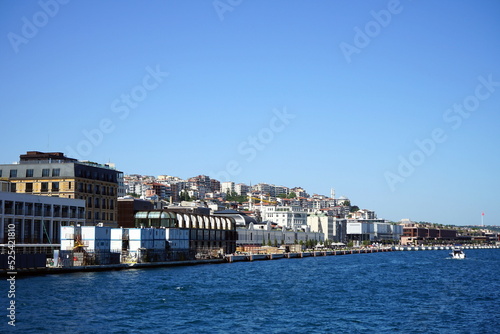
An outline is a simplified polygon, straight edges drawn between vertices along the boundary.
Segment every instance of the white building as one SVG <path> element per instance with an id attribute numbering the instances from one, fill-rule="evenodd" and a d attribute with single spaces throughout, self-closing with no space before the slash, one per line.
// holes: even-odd
<path id="1" fill-rule="evenodd" d="M 248 195 L 246 194 L 250 191 L 250 187 L 248 185 L 241 183 L 235 185 L 235 192 L 239 195 Z"/>
<path id="2" fill-rule="evenodd" d="M 221 182 L 221 191 L 222 193 L 231 194 L 234 192 L 235 192 L 235 183 L 233 182 Z"/>
<path id="3" fill-rule="evenodd" d="M 7 243 L 7 237 L 6 233 L 9 225 L 15 226 L 15 238 L 17 244 L 60 244 L 60 227 L 70 225 L 85 225 L 85 210 L 86 204 L 85 200 L 79 199 L 72 199 L 59 197 L 43 196 L 19 193 L 4 192 L 0 192 L 0 244 Z"/>
<path id="4" fill-rule="evenodd" d="M 295 229 L 290 230 L 285 228 L 281 228 L 273 229 L 271 223 L 269 222 L 263 224 L 256 224 L 252 223 L 248 225 L 248 228 L 238 227 L 236 230 L 238 234 L 237 246 L 273 245 L 290 245 L 302 242 L 304 243 L 310 240 L 316 240 L 317 243 L 323 243 L 325 238 L 323 233 L 310 231 L 308 228 L 306 231 Z"/>
<path id="5" fill-rule="evenodd" d="M 281 226 L 288 228 L 301 228 L 307 225 L 307 214 L 301 207 L 297 206 L 275 206 L 271 205 L 269 206 L 265 206 L 257 207 L 261 212 L 261 216 L 263 221 L 269 221 L 274 222 Z"/>
<path id="6" fill-rule="evenodd" d="M 347 220 L 338 218 L 321 213 L 317 214 L 307 216 L 307 225 L 310 227 L 311 231 L 324 233 L 326 239 L 333 242 L 340 242 L 345 243 L 347 239 L 346 233 Z"/>

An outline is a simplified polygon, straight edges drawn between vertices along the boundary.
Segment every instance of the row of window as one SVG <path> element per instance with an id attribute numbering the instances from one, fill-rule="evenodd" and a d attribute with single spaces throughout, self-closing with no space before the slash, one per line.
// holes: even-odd
<path id="1" fill-rule="evenodd" d="M 87 220 L 91 220 L 93 219 L 96 221 L 104 221 L 108 220 L 109 221 L 113 221 L 114 219 L 114 215 L 113 213 L 99 212 L 94 212 L 94 218 L 92 218 L 92 212 L 88 211 L 87 214 Z"/>
<path id="2" fill-rule="evenodd" d="M 88 197 L 87 200 L 87 208 L 92 208 L 92 207 L 96 208 L 109 209 L 113 210 L 114 208 L 114 200 L 112 199 L 104 199 L 94 198 L 94 200 L 92 200 L 92 197 Z"/>
<path id="3" fill-rule="evenodd" d="M 78 192 L 82 192 L 99 194 L 104 195 L 114 196 L 115 192 L 114 187 L 106 186 L 94 185 L 90 184 L 78 183 Z"/>
<path id="4" fill-rule="evenodd" d="M 3 204 L 0 199 L 0 214 L 13 215 L 52 217 L 71 218 L 84 219 L 84 213 L 85 209 L 81 207 L 62 205 L 56 205 L 36 203 L 9 201 L 5 200 Z"/>
<path id="5" fill-rule="evenodd" d="M 76 169 L 75 167 L 75 176 L 89 179 L 105 181 L 110 182 L 117 182 L 116 172 L 109 172 L 103 173 L 105 172 L 95 170 L 93 171 L 90 170 L 77 167 Z"/>
<path id="6" fill-rule="evenodd" d="M 51 186 L 49 188 L 49 182 L 41 182 L 40 187 L 40 192 L 50 192 L 48 191 L 55 192 L 59 192 L 60 190 L 60 183 L 58 182 L 50 182 Z M 33 187 L 33 183 L 29 182 L 25 183 L 25 193 L 32 193 L 34 188 Z M 11 186 L 11 192 L 16 192 L 16 183 L 12 183 Z M 71 182 L 70 184 L 70 190 L 71 188 Z"/>
<path id="7" fill-rule="evenodd" d="M 60 168 L 56 168 L 52 169 L 46 168 L 47 169 L 42 169 L 41 174 L 42 175 L 36 175 L 36 177 L 51 177 L 49 176 L 55 177 L 59 177 L 60 175 Z M 18 170 L 16 169 L 10 169 L 9 173 L 9 177 L 12 178 L 17 178 L 18 176 Z M 34 169 L 27 169 L 26 168 L 24 177 L 35 177 L 34 173 Z M 2 170 L 0 170 L 0 177 L 2 177 Z M 19 176 L 22 177 L 24 176 Z"/>
<path id="8" fill-rule="evenodd" d="M 24 175 L 18 172 L 18 169 L 9 169 L 9 178 L 26 177 L 59 177 L 61 174 L 61 168 L 45 168 L 41 170 L 41 175 L 35 175 L 35 169 L 26 169 Z M 93 172 L 86 170 L 77 169 L 75 173 L 77 177 L 81 177 L 89 179 L 100 180 L 110 182 L 117 182 L 116 174 L 110 173 L 103 173 Z M 0 177 L 2 177 L 3 170 L 0 169 Z"/>
<path id="9" fill-rule="evenodd" d="M 3 242 L 7 243 L 8 230 L 7 229 L 10 224 L 14 224 L 16 233 L 15 238 L 16 243 L 60 243 L 60 230 L 61 222 L 59 221 L 42 220 L 22 219 L 5 218 L 3 222 L 4 234 L 4 238 Z M 0 225 L 1 227 L 1 220 Z"/>
<path id="10" fill-rule="evenodd" d="M 88 184 L 85 188 L 83 183 L 78 183 L 78 191 L 81 192 L 92 193 L 102 195 L 114 196 L 115 192 L 114 188 L 110 187 L 95 185 Z M 40 182 L 40 192 L 57 192 L 61 191 L 60 186 L 60 182 Z M 32 182 L 25 182 L 25 193 L 32 193 L 34 188 Z M 10 190 L 12 192 L 16 192 L 17 188 L 15 183 L 11 183 Z M 68 182 L 68 190 L 72 190 L 72 182 Z"/>

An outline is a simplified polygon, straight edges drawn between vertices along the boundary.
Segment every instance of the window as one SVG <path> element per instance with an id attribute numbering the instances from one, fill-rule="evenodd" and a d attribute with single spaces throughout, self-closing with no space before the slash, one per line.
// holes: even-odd
<path id="1" fill-rule="evenodd" d="M 11 169 L 10 172 L 10 177 L 13 178 L 17 177 L 17 169 Z"/>
<path id="2" fill-rule="evenodd" d="M 52 191 L 55 192 L 59 192 L 60 190 L 59 186 L 59 182 L 52 182 Z"/>
<path id="3" fill-rule="evenodd" d="M 41 192 L 48 192 L 48 182 L 42 182 L 41 185 Z"/>
<path id="4" fill-rule="evenodd" d="M 26 183 L 25 186 L 25 191 L 26 193 L 30 193 L 33 192 L 33 183 Z"/>
<path id="5" fill-rule="evenodd" d="M 2 177 L 2 170 L 0 168 L 0 177 Z"/>
<path id="6" fill-rule="evenodd" d="M 50 173 L 50 169 L 42 169 L 42 177 L 49 177 Z"/>
<path id="7" fill-rule="evenodd" d="M 72 189 L 72 182 L 68 182 L 68 189 Z"/>
<path id="8" fill-rule="evenodd" d="M 56 168 L 52 170 L 52 177 L 56 177 L 60 176 L 60 168 Z"/>
<path id="9" fill-rule="evenodd" d="M 10 188 L 11 188 L 10 191 L 12 192 L 16 192 L 16 183 L 11 183 Z"/>
<path id="10" fill-rule="evenodd" d="M 26 177 L 33 177 L 34 173 L 34 170 L 32 169 L 26 169 Z"/>

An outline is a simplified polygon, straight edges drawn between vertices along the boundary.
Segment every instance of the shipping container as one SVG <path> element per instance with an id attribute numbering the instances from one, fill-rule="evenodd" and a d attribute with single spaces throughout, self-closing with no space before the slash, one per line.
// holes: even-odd
<path id="1" fill-rule="evenodd" d="M 73 239 L 61 239 L 61 250 L 73 250 L 74 246 L 75 243 Z"/>
<path id="2" fill-rule="evenodd" d="M 74 234 L 75 230 L 74 226 L 61 226 L 60 228 L 60 232 L 61 240 L 64 239 L 68 239 L 73 240 L 74 238 Z"/>
<path id="3" fill-rule="evenodd" d="M 162 240 L 154 240 L 153 247 L 153 249 L 158 250 L 164 250 L 166 247 L 166 240 L 164 239 Z"/>
<path id="4" fill-rule="evenodd" d="M 117 253 L 121 253 L 122 249 L 122 244 L 123 244 L 122 240 L 111 240 L 110 243 L 110 248 L 111 252 Z"/>
<path id="5" fill-rule="evenodd" d="M 154 240 L 166 240 L 166 229 L 154 229 Z"/>
<path id="6" fill-rule="evenodd" d="M 150 240 L 154 239 L 154 230 L 156 229 L 150 228 L 130 228 L 128 232 L 129 234 L 129 240 L 141 240 L 143 239 Z"/>
<path id="7" fill-rule="evenodd" d="M 102 240 L 111 239 L 111 229 L 110 227 L 88 226 L 82 226 L 81 228 L 81 232 L 82 240 Z"/>
<path id="8" fill-rule="evenodd" d="M 122 240 L 123 238 L 123 229 L 121 228 L 112 228 L 111 231 L 111 240 Z"/>
<path id="9" fill-rule="evenodd" d="M 86 251 L 92 252 L 97 250 L 98 251 L 110 251 L 110 247 L 111 241 L 109 240 L 82 240 L 83 243 Z"/>

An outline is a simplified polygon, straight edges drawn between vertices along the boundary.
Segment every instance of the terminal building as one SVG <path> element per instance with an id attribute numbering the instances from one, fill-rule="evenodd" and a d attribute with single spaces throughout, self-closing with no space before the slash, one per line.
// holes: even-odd
<path id="1" fill-rule="evenodd" d="M 81 199 L 74 199 L 14 193 L 10 192 L 0 192 L 0 246 L 4 252 L 9 240 L 8 235 L 8 231 L 14 229 L 14 235 L 16 247 L 16 253 L 32 253 L 41 252 L 49 255 L 60 246 L 60 226 L 85 225 L 85 201 Z"/>
<path id="2" fill-rule="evenodd" d="M 156 228 L 177 229 L 189 234 L 189 250 L 199 257 L 213 257 L 219 255 L 234 253 L 236 249 L 237 234 L 235 220 L 230 217 L 211 215 L 206 215 L 183 212 L 177 212 L 167 209 L 163 210 L 140 211 L 135 214 L 135 226 L 138 228 Z"/>

